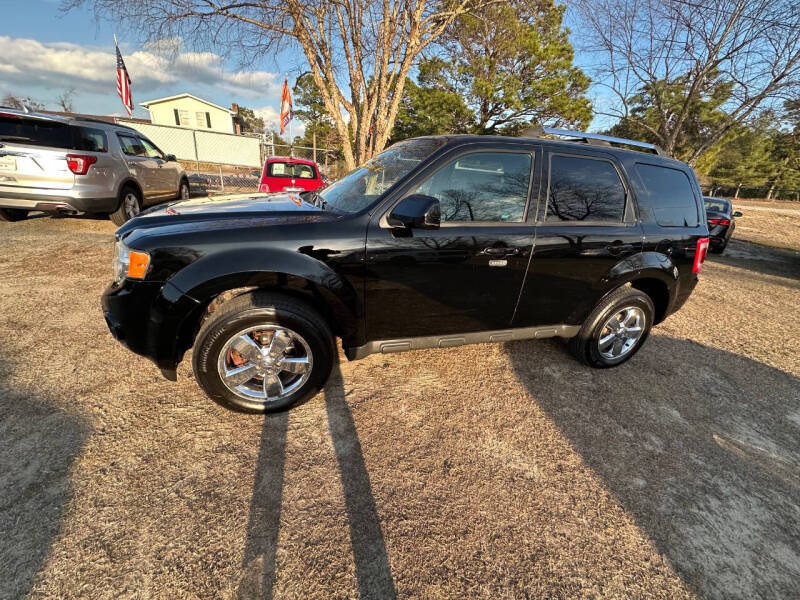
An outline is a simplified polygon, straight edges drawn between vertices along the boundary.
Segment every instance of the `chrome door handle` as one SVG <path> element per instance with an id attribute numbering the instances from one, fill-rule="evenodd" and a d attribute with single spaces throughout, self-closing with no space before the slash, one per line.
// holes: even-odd
<path id="1" fill-rule="evenodd" d="M 519 254 L 519 248 L 497 247 L 488 247 L 483 250 L 483 253 L 492 256 L 506 256 Z"/>

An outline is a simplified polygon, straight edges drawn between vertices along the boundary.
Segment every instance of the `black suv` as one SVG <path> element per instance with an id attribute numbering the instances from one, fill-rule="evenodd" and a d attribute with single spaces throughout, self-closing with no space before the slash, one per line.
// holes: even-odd
<path id="1" fill-rule="evenodd" d="M 692 292 L 709 243 L 701 192 L 692 169 L 647 144 L 585 133 L 544 130 L 567 141 L 530 137 L 443 136 L 412 139 L 396 144 L 323 191 L 298 194 L 253 194 L 181 201 L 147 211 L 117 230 L 113 281 L 101 300 L 110 331 L 133 351 L 151 358 L 171 380 L 185 352 L 193 347 L 193 367 L 198 382 L 211 398 L 230 407 L 261 412 L 284 408 L 316 393 L 328 378 L 336 353 L 334 339 L 338 335 L 349 360 L 375 353 L 558 336 L 570 339 L 570 349 L 581 362 L 594 367 L 613 367 L 629 359 L 644 343 L 652 326 L 680 308 Z"/>

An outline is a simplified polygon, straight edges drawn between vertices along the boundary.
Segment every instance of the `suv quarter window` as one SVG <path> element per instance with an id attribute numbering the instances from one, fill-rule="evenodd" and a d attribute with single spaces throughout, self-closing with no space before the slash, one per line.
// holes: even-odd
<path id="1" fill-rule="evenodd" d="M 543 220 L 549 223 L 557 223 L 562 222 L 572 224 L 621 223 L 625 221 L 627 200 L 629 195 L 618 170 L 611 160 L 601 157 L 555 153 L 550 153 L 549 158 L 549 170 L 545 209 Z"/>
<path id="2" fill-rule="evenodd" d="M 440 204 L 442 226 L 448 223 L 494 223 L 521 222 L 525 220 L 530 188 L 534 153 L 522 150 L 516 151 L 487 150 L 459 154 L 404 195 L 419 194 L 435 197 Z"/>
<path id="3" fill-rule="evenodd" d="M 685 172 L 679 169 L 661 165 L 637 162 L 635 166 L 636 172 L 643 184 L 648 197 L 657 223 L 664 227 L 694 227 L 700 225 L 700 217 L 696 197 L 691 181 Z"/>

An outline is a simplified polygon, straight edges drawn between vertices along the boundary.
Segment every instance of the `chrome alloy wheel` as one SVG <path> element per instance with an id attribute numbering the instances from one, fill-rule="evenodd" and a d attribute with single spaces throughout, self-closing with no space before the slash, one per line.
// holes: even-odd
<path id="1" fill-rule="evenodd" d="M 629 353 L 636 345 L 643 334 L 646 322 L 646 315 L 642 309 L 632 305 L 616 312 L 606 321 L 601 330 L 598 342 L 598 350 L 602 357 L 609 359 L 617 359 Z"/>
<path id="2" fill-rule="evenodd" d="M 125 215 L 130 219 L 138 215 L 140 211 L 139 201 L 135 193 L 131 192 L 127 192 L 123 199 L 123 203 Z"/>
<path id="3" fill-rule="evenodd" d="M 266 324 L 248 328 L 234 335 L 224 345 L 218 359 L 218 373 L 225 386 L 236 395 L 249 400 L 259 400 L 266 404 L 282 400 L 301 387 L 309 378 L 313 365 L 313 357 L 308 344 L 299 334 L 287 328 Z"/>

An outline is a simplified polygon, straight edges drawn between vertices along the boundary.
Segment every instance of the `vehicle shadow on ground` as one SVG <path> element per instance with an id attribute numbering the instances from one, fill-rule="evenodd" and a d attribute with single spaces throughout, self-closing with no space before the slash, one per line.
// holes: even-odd
<path id="1" fill-rule="evenodd" d="M 615 369 L 593 370 L 565 360 L 563 344 L 518 342 L 506 346 L 519 380 L 640 527 L 670 561 L 689 588 L 705 598 L 791 597 L 796 594 L 800 573 L 800 403 L 800 379 L 750 359 L 689 341 L 655 334 L 632 361 Z"/>
<path id="2" fill-rule="evenodd" d="M 800 253 L 786 249 L 774 248 L 741 240 L 731 239 L 723 254 L 708 253 L 707 261 L 716 262 L 730 266 L 743 268 L 763 274 L 792 279 L 800 280 Z"/>
<path id="3" fill-rule="evenodd" d="M 34 397 L 8 382 L 6 367 L 0 362 L 0 598 L 22 598 L 29 594 L 57 536 L 71 495 L 70 484 L 70 468 L 76 457 L 80 454 L 90 432 L 89 426 L 82 418 L 64 411 L 46 398 Z"/>
<path id="4" fill-rule="evenodd" d="M 361 598 L 393 599 L 396 594 L 381 526 L 354 420 L 346 401 L 341 371 L 337 362 L 324 391 L 329 429 L 341 479 L 350 531 L 359 594 Z M 276 554 L 278 543 L 288 424 L 288 412 L 265 416 L 262 432 L 247 531 L 247 539 L 242 565 L 243 576 L 236 596 L 241 599 L 272 599 L 276 573 Z"/>

